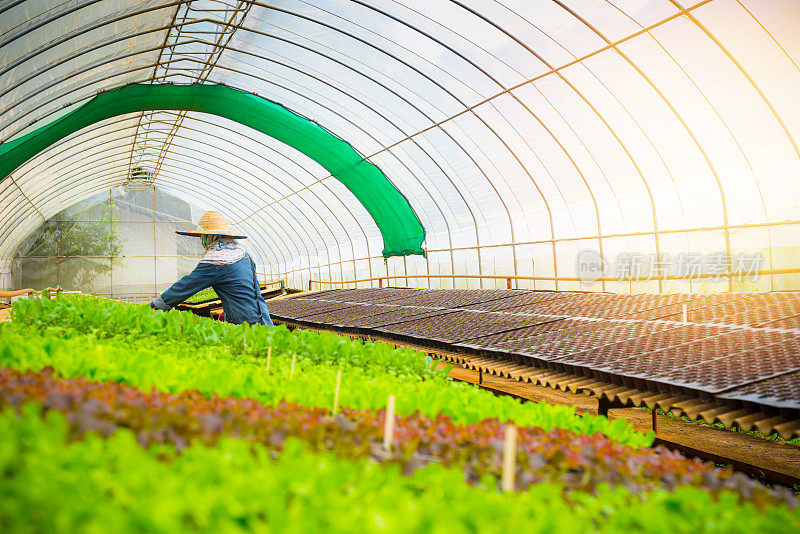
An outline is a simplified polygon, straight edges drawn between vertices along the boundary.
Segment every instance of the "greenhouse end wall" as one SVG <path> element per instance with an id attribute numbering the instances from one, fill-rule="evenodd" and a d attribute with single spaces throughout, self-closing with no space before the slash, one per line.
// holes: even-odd
<path id="1" fill-rule="evenodd" d="M 193 230 L 203 210 L 163 192 L 152 186 L 133 189 L 115 188 L 93 196 L 62 211 L 47 221 L 22 243 L 11 261 L 0 263 L 8 270 L 3 282 L 8 286 L 39 289 L 58 285 L 65 289 L 135 302 L 150 301 L 195 267 L 204 252 L 198 239 L 175 234 L 176 230 Z"/>

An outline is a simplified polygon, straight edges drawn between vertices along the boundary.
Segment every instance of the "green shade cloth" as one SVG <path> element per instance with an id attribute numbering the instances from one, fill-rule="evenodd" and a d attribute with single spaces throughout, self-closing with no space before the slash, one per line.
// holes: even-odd
<path id="1" fill-rule="evenodd" d="M 364 159 L 347 143 L 313 122 L 296 114 L 280 105 L 257 96 L 224 85 L 208 84 L 176 85 L 166 84 L 133 84 L 102 93 L 55 121 L 19 138 L 0 145 L 0 182 L 21 165 L 52 144 L 81 129 L 112 117 L 140 111 L 155 110 L 177 110 L 201 112 L 221 116 L 264 133 L 296 149 L 319 163 L 350 190 L 366 209 L 380 230 L 384 241 L 383 257 L 423 254 L 424 228 L 405 197 L 397 189 L 378 167 Z"/>

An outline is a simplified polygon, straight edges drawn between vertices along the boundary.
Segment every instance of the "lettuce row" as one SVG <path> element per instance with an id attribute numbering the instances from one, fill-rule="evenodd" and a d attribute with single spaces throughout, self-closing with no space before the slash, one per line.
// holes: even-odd
<path id="1" fill-rule="evenodd" d="M 299 358 L 315 362 L 354 367 L 379 369 L 382 373 L 409 374 L 424 378 L 447 375 L 445 371 L 435 371 L 431 365 L 431 359 L 421 352 L 403 348 L 397 348 L 385 343 L 366 343 L 343 336 L 330 333 L 317 333 L 305 330 L 290 331 L 284 326 L 272 328 L 259 325 L 235 325 L 197 316 L 189 312 L 153 312 L 147 305 L 138 305 L 83 295 L 60 296 L 54 300 L 22 299 L 15 302 L 12 309 L 14 323 L 37 327 L 56 326 L 80 333 L 89 333 L 98 338 L 122 338 L 132 340 L 146 338 L 157 339 L 166 342 L 176 341 L 201 347 L 225 346 L 234 354 L 246 354 L 265 358 L 269 348 L 284 353 L 296 353 Z"/>
<path id="2" fill-rule="evenodd" d="M 43 419 L 37 406 L 28 404 L 20 417 L 14 410 L 0 412 L 0 524 L 6 533 L 49 532 L 181 533 L 186 532 L 448 532 L 540 532 L 625 533 L 637 531 L 702 534 L 715 533 L 790 532 L 800 530 L 800 514 L 782 505 L 759 508 L 753 503 L 738 503 L 736 494 L 725 492 L 717 496 L 696 488 L 682 487 L 673 492 L 658 490 L 647 493 L 646 500 L 622 487 L 599 486 L 595 494 L 575 493 L 564 499 L 561 486 L 542 482 L 521 493 L 499 493 L 491 484 L 478 488 L 464 484 L 460 472 L 432 463 L 406 478 L 396 464 L 382 465 L 366 459 L 344 460 L 327 453 L 312 453 L 304 443 L 290 439 L 275 460 L 265 447 L 239 439 L 223 438 L 212 448 L 195 442 L 178 454 L 169 446 L 139 447 L 134 434 L 122 428 L 106 440 L 91 432 L 71 443 L 68 423 L 59 412 L 48 412 Z"/>
<path id="3" fill-rule="evenodd" d="M 173 395 L 155 391 L 146 392 L 113 382 L 94 382 L 81 378 L 54 378 L 52 371 L 26 372 L 0 368 L 0 405 L 19 407 L 29 402 L 39 402 L 47 409 L 64 413 L 70 425 L 70 435 L 79 438 L 87 432 L 98 432 L 107 437 L 123 427 L 134 431 L 139 445 L 172 444 L 179 452 L 195 440 L 211 446 L 226 434 L 260 443 L 277 455 L 289 437 L 303 439 L 314 450 L 330 450 L 345 458 L 372 457 L 384 462 L 399 463 L 406 475 L 431 462 L 462 470 L 467 482 L 476 484 L 491 474 L 498 485 L 502 469 L 502 449 L 505 427 L 496 419 L 486 419 L 472 425 L 457 425 L 447 416 L 428 417 L 417 412 L 408 416 L 395 416 L 395 429 L 391 450 L 383 449 L 384 410 L 344 410 L 334 416 L 325 408 L 310 408 L 284 402 L 272 408 L 251 400 L 228 397 L 206 398 L 194 390 Z M 712 464 L 684 458 L 681 454 L 661 447 L 636 449 L 619 444 L 598 434 L 591 436 L 558 429 L 547 432 L 537 427 L 518 428 L 516 490 L 527 490 L 531 485 L 547 482 L 561 483 L 566 491 L 595 491 L 600 484 L 623 485 L 635 493 L 659 488 L 670 489 L 683 485 L 691 485 L 715 492 L 726 490 L 737 491 L 743 499 L 761 502 L 785 502 L 795 507 L 797 500 L 787 488 L 769 488 L 731 469 L 716 468 Z"/>
<path id="4" fill-rule="evenodd" d="M 332 405 L 336 375 L 339 367 L 308 358 L 298 359 L 292 372 L 292 355 L 283 351 L 274 351 L 267 371 L 265 359 L 245 353 L 233 354 L 228 346 L 222 344 L 205 347 L 158 337 L 100 337 L 57 327 L 41 327 L 33 333 L 30 327 L 15 321 L 0 328 L 0 366 L 24 370 L 39 370 L 50 366 L 63 377 L 82 377 L 97 381 L 111 381 L 178 394 L 186 390 L 197 390 L 208 396 L 214 395 L 250 398 L 271 406 L 287 401 L 306 406 L 328 407 Z M 560 428 L 590 435 L 598 432 L 623 444 L 634 446 L 649 446 L 653 435 L 637 433 L 622 419 L 611 422 L 604 417 L 575 415 L 573 407 L 519 401 L 507 396 L 497 396 L 470 384 L 454 382 L 439 374 L 424 379 L 416 374 L 388 374 L 375 366 L 343 366 L 340 406 L 356 409 L 384 409 L 389 394 L 396 396 L 398 414 L 407 415 L 417 411 L 434 418 L 441 413 L 450 416 L 456 424 L 469 424 L 493 417 L 523 426 L 537 426 L 546 430 Z M 369 359 L 369 353 L 366 349 L 362 359 Z"/>

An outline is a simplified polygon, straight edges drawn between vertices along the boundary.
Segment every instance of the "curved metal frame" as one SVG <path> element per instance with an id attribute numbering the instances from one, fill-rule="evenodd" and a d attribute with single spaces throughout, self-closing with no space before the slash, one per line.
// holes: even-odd
<path id="1" fill-rule="evenodd" d="M 422 110 L 393 90 L 381 82 L 377 78 L 365 75 L 371 82 L 381 87 L 385 90 L 391 91 L 395 96 L 404 100 L 410 109 L 415 109 L 417 113 L 421 113 L 426 119 L 431 121 L 431 125 L 415 132 L 409 133 L 397 123 L 380 112 L 374 107 L 365 102 L 365 99 L 358 100 L 361 105 L 365 105 L 382 120 L 396 128 L 404 137 L 389 144 L 385 145 L 377 152 L 369 155 L 368 158 L 373 158 L 386 151 L 388 156 L 393 158 L 400 163 L 412 179 L 424 190 L 424 182 L 420 176 L 424 171 L 421 167 L 417 173 L 399 156 L 392 149 L 396 147 L 400 150 L 402 142 L 411 141 L 416 150 L 420 150 L 430 160 L 426 165 L 433 163 L 446 178 L 450 183 L 454 190 L 458 192 L 464 205 L 469 211 L 475 226 L 476 244 L 476 248 L 479 256 L 479 270 L 480 268 L 480 250 L 485 247 L 504 246 L 506 245 L 491 243 L 481 243 L 478 228 L 478 217 L 480 213 L 480 207 L 478 206 L 478 213 L 474 212 L 471 204 L 456 185 L 458 181 L 448 172 L 443 167 L 450 166 L 447 159 L 441 159 L 441 154 L 433 147 L 425 149 L 415 137 L 419 136 L 432 129 L 437 129 L 441 133 L 447 136 L 461 154 L 460 157 L 463 161 L 470 161 L 474 168 L 477 172 L 477 176 L 482 176 L 486 184 L 493 189 L 497 200 L 505 212 L 508 219 L 509 230 L 512 232 L 510 245 L 514 256 L 514 274 L 516 275 L 516 269 L 517 265 L 516 256 L 516 247 L 525 243 L 518 242 L 514 235 L 514 226 L 512 218 L 512 212 L 509 208 L 504 197 L 496 188 L 495 183 L 490 176 L 488 169 L 484 169 L 473 156 L 469 149 L 462 145 L 444 125 L 449 122 L 456 128 L 460 128 L 457 122 L 452 122 L 461 115 L 470 114 L 480 122 L 486 130 L 498 140 L 505 148 L 512 159 L 516 161 L 522 171 L 527 174 L 532 184 L 537 191 L 548 213 L 550 221 L 550 228 L 551 240 L 539 241 L 552 243 L 553 265 L 555 273 L 554 277 L 557 281 L 558 277 L 556 258 L 556 242 L 563 242 L 584 238 L 572 237 L 562 237 L 556 238 L 551 207 L 549 204 L 547 196 L 539 187 L 539 185 L 526 167 L 521 158 L 517 155 L 509 144 L 487 120 L 480 116 L 480 106 L 487 104 L 491 105 L 497 114 L 503 118 L 514 131 L 517 131 L 514 122 L 505 117 L 501 111 L 495 107 L 492 101 L 502 95 L 507 94 L 512 98 L 520 105 L 524 107 L 533 119 L 539 123 L 547 132 L 547 134 L 560 149 L 569 160 L 583 183 L 584 187 L 592 201 L 597 229 L 597 235 L 587 237 L 596 240 L 602 254 L 603 240 L 611 236 L 604 234 L 601 224 L 600 210 L 592 187 L 580 167 L 580 164 L 574 160 L 569 151 L 557 134 L 550 129 L 539 117 L 534 111 L 529 108 L 521 98 L 514 94 L 515 90 L 527 84 L 531 84 L 534 88 L 533 82 L 546 76 L 555 74 L 562 81 L 591 109 L 593 114 L 604 124 L 607 130 L 620 146 L 633 166 L 636 170 L 650 199 L 653 222 L 653 232 L 636 232 L 625 234 L 614 234 L 617 235 L 652 235 L 655 241 L 656 253 L 660 255 L 659 236 L 666 233 L 673 233 L 673 231 L 660 229 L 656 209 L 656 204 L 649 184 L 643 172 L 636 162 L 637 155 L 633 154 L 625 145 L 620 137 L 614 130 L 609 122 L 591 102 L 590 99 L 583 95 L 560 71 L 569 66 L 576 64 L 581 64 L 588 58 L 605 51 L 609 50 L 619 55 L 637 74 L 643 81 L 649 85 L 658 97 L 682 126 L 691 142 L 695 145 L 712 174 L 720 194 L 723 216 L 723 225 L 718 228 L 723 231 L 724 235 L 726 250 L 729 254 L 731 249 L 730 240 L 730 232 L 731 228 L 735 228 L 742 227 L 742 225 L 732 225 L 728 219 L 727 207 L 725 195 L 724 187 L 712 160 L 706 152 L 703 145 L 680 114 L 677 108 L 636 63 L 620 50 L 619 45 L 624 42 L 644 34 L 649 33 L 652 29 L 664 24 L 678 17 L 685 17 L 698 27 L 730 60 L 753 87 L 756 92 L 775 117 L 783 131 L 792 145 L 799 160 L 800 158 L 800 149 L 788 128 L 775 108 L 761 89 L 756 81 L 727 49 L 691 12 L 713 0 L 705 0 L 694 5 L 684 8 L 677 0 L 669 0 L 679 11 L 669 17 L 645 28 L 640 25 L 641 30 L 623 38 L 612 42 L 595 27 L 568 6 L 558 0 L 552 0 L 558 5 L 569 15 L 592 31 L 607 44 L 603 47 L 589 54 L 573 60 L 564 65 L 554 67 L 546 61 L 532 49 L 522 41 L 509 32 L 502 28 L 499 24 L 466 5 L 462 1 L 450 0 L 453 4 L 490 24 L 499 31 L 524 48 L 546 66 L 548 67 L 549 71 L 538 75 L 519 84 L 509 87 L 505 87 L 488 72 L 479 65 L 453 47 L 421 28 L 415 27 L 407 21 L 403 20 L 386 10 L 372 6 L 368 3 L 361 0 L 351 0 L 366 9 L 369 9 L 402 25 L 417 33 L 417 34 L 456 55 L 468 65 L 480 72 L 486 79 L 490 80 L 499 87 L 501 91 L 476 103 L 468 104 L 462 101 L 456 94 L 452 92 L 446 87 L 408 62 L 383 49 L 375 43 L 369 42 L 369 40 L 335 27 L 325 22 L 304 14 L 295 13 L 290 10 L 277 8 L 268 4 L 261 2 L 251 2 L 250 4 L 269 9 L 274 9 L 291 16 L 300 17 L 312 23 L 321 25 L 331 30 L 356 40 L 370 47 L 379 53 L 390 57 L 395 61 L 404 66 L 423 78 L 436 85 L 443 93 L 448 95 L 465 108 L 455 114 L 447 115 L 447 119 L 436 122 Z M 80 84 L 76 87 L 70 87 L 69 90 L 55 98 L 44 99 L 44 102 L 37 101 L 35 107 L 27 109 L 21 116 L 15 118 L 11 123 L 4 125 L 5 128 L 38 110 L 56 101 L 64 98 L 76 92 L 90 87 L 99 83 L 108 82 L 115 78 L 141 70 L 148 68 L 153 69 L 153 64 L 146 67 L 118 71 L 106 76 L 99 77 L 88 82 L 90 83 Z M 184 20 L 180 22 L 173 20 L 173 24 L 155 29 L 150 29 L 135 33 L 141 35 L 159 31 L 163 31 L 168 28 L 167 39 L 161 48 L 162 53 L 166 48 L 175 51 L 180 47 L 189 46 L 193 43 L 211 44 L 203 39 L 192 39 L 184 41 L 169 43 L 169 30 L 186 26 L 202 21 L 210 22 L 218 26 L 225 25 L 222 21 L 204 17 L 199 19 Z M 619 100 L 610 90 L 591 70 L 587 65 L 583 65 L 587 70 L 617 101 L 628 117 L 645 137 L 653 150 L 661 160 L 674 184 L 675 182 L 664 161 L 662 155 L 650 139 L 645 130 L 633 116 L 622 101 Z M 329 61 L 334 61 L 347 68 L 352 68 L 328 54 L 323 53 L 318 49 L 314 49 L 292 39 L 288 39 L 243 26 L 239 29 L 246 32 L 254 32 L 267 37 L 281 40 L 291 45 L 300 47 Z M 361 128 L 360 123 L 365 125 L 370 123 L 369 118 L 365 116 L 358 116 L 356 120 L 352 120 L 337 112 L 333 107 L 325 105 L 322 101 L 323 96 L 317 99 L 313 99 L 287 88 L 283 88 L 301 97 L 309 98 L 315 105 L 324 107 L 329 112 L 334 114 L 342 119 L 348 128 Z M 726 122 L 721 116 L 712 102 L 697 85 L 693 83 L 695 88 L 719 119 L 722 125 L 729 133 L 732 139 L 748 166 L 750 166 L 750 162 L 746 152 L 732 132 Z M 454 266 L 453 251 L 461 247 L 452 248 L 452 236 L 450 222 L 442 207 L 434 201 L 433 204 L 434 208 L 445 223 L 450 243 L 451 266 Z M 578 134 L 566 120 L 562 119 L 570 129 L 577 140 L 584 146 L 603 177 L 610 186 L 611 193 L 614 193 L 614 189 L 609 182 L 604 170 L 601 165 L 597 162 L 592 153 L 583 142 Z M 533 147 L 523 138 L 522 140 L 528 147 L 535 158 L 538 159 L 543 169 L 547 172 L 556 188 L 559 190 L 556 177 L 551 172 L 551 171 L 538 155 L 536 149 Z M 173 61 L 169 60 L 162 62 L 160 56 L 155 68 L 157 70 L 159 66 L 185 64 L 199 61 L 199 60 L 186 57 L 182 57 Z M 70 77 L 90 70 L 107 63 L 120 59 L 121 58 L 117 57 L 107 61 L 92 63 L 79 71 L 72 73 Z M 676 60 L 672 57 L 656 39 L 651 35 L 652 38 L 682 73 L 691 81 L 691 79 Z M 55 14 L 37 22 L 37 27 L 42 27 L 50 22 L 64 16 L 67 12 Z M 275 205 L 281 203 L 277 201 L 266 206 L 262 206 L 245 217 L 244 221 L 254 216 L 258 213 L 271 206 L 276 206 L 272 209 L 280 209 Z M 172 6 L 178 6 L 182 2 L 169 2 L 162 5 L 151 7 L 141 12 L 157 10 Z M 25 94 L 23 99 L 27 102 L 29 98 L 45 91 L 55 84 L 45 84 L 45 87 L 41 87 L 32 94 Z M 228 42 L 220 48 L 225 51 L 247 54 L 248 52 L 237 49 Z M 353 219 L 357 224 L 360 229 L 364 239 L 369 243 L 365 229 L 357 216 L 351 212 Z M 25 77 L 25 80 L 19 80 L 14 86 L 18 86 L 23 83 L 40 75 L 43 71 L 38 71 Z M 263 82 L 270 83 L 274 83 L 274 80 L 264 80 L 264 76 L 256 76 L 251 72 L 246 73 L 241 73 L 253 79 L 258 79 Z M 140 54 L 154 52 L 158 48 L 147 48 L 149 49 L 135 52 L 121 57 L 132 57 Z M 70 39 L 89 31 L 84 27 L 70 33 Z M 0 9 L 0 13 L 11 9 L 22 2 L 18 0 Z M 21 34 L 8 36 L 6 40 L 0 43 L 0 47 L 7 43 L 19 38 Z M 39 211 L 35 203 L 40 198 L 35 198 L 31 199 L 26 197 L 32 209 Z M 96 43 L 89 50 L 96 50 L 104 46 L 108 46 L 109 42 Z M 311 187 L 306 186 L 285 196 L 286 201 L 292 196 L 297 196 L 298 192 Z M 269 62 L 277 62 L 272 58 L 251 54 L 261 60 Z M 116 40 L 112 40 L 111 43 L 133 38 L 135 36 L 129 35 L 125 35 Z M 23 189 L 24 183 L 20 184 L 15 181 L 14 184 L 19 190 L 22 195 L 25 196 Z M 331 87 L 332 83 L 324 81 L 321 75 L 315 78 L 319 82 Z M 14 107 L 21 102 L 17 102 L 9 108 L 4 109 L 0 114 L 0 118 Z M 382 145 L 370 133 L 362 129 L 365 134 L 379 145 Z M 351 252 L 353 252 L 353 237 L 346 230 L 344 234 L 350 237 Z M 221 65 L 216 65 L 214 69 L 226 69 L 230 71 L 237 70 Z M 101 0 L 89 0 L 81 4 L 81 6 L 93 4 Z M 79 52 L 75 51 L 74 58 L 90 51 L 85 49 Z M 331 236 L 335 236 L 327 223 L 323 218 L 323 222 Z M 553 110 L 559 115 L 561 114 L 556 104 L 550 103 Z M 743 6 L 741 6 L 753 19 L 760 23 L 757 18 Z M 99 27 L 109 23 L 108 22 L 98 21 L 93 27 Z M 766 207 L 762 194 L 761 203 L 761 208 L 766 213 Z M 177 67 L 175 76 L 183 76 L 183 71 Z M 316 230 L 317 236 L 322 239 L 323 233 L 321 228 Z M 127 14 L 118 16 L 119 21 L 120 20 L 134 15 Z M 401 83 L 405 90 L 415 93 L 410 87 L 406 86 Z M 29 58 L 43 51 L 39 50 L 34 54 L 29 54 L 24 57 Z M 426 206 L 426 202 L 415 202 L 415 205 L 422 206 Z M 484 153 L 481 157 L 485 158 L 489 165 L 493 165 Z M 227 153 L 234 157 L 233 153 L 223 148 L 222 152 Z M 355 258 L 353 253 L 353 264 L 355 269 L 356 262 L 360 260 Z M 425 58 L 420 56 L 409 50 L 409 51 L 425 62 Z M 465 40 L 474 46 L 480 46 L 475 43 L 465 38 Z M 323 185 L 326 178 L 322 178 L 317 182 Z M 759 224 L 754 224 L 750 225 L 744 225 L 744 227 L 757 226 L 762 226 Z M 547 35 L 546 36 L 561 46 L 558 41 Z M 18 58 L 15 64 L 24 61 L 25 59 Z M 356 95 L 349 95 L 353 100 L 357 100 Z M 304 212 L 299 205 L 297 208 L 298 212 Z M 4 90 L 4 94 L 14 89 L 12 88 Z M 785 49 L 781 48 L 785 54 L 791 59 Z M 434 151 L 439 158 L 433 156 L 431 151 Z M 428 101 L 428 106 L 437 107 Z M 756 180 L 756 187 L 761 191 L 758 183 Z M 700 229 L 686 229 L 686 231 L 700 230 Z M 314 193 L 315 198 L 319 199 L 324 204 L 320 198 Z M 250 173 L 246 173 L 249 177 L 254 178 Z M 306 201 L 304 206 L 311 207 Z M 798 64 L 792 61 L 796 69 Z M 510 185 L 506 182 L 503 186 L 507 187 Z M 659 280 L 659 289 L 662 289 L 661 283 Z M 308 238 L 314 241 L 311 236 L 307 234 Z M 430 266 L 428 262 L 428 271 L 430 274 Z M 309 266 L 309 276 L 311 273 L 311 266 Z M 485 51 L 487 54 L 492 55 L 490 51 Z M 336 102 L 336 104 L 342 105 L 342 102 Z M 214 124 L 218 127 L 223 127 L 222 125 Z M 499 174 L 496 168 L 495 176 Z M 373 267 L 370 259 L 370 269 Z M 65 41 L 68 38 L 63 38 L 61 42 Z M 415 95 L 424 100 L 428 99 Z M 79 8 L 72 7 L 72 11 Z M 625 12 L 617 8 L 621 12 L 626 15 Z M 338 240 L 334 237 L 334 239 L 338 245 Z M 47 67 L 54 68 L 52 64 Z M 187 12 L 192 8 L 187 7 Z M 770 35 L 773 40 L 775 40 L 774 36 Z M 51 46 L 57 46 L 57 42 Z M 63 83 L 62 79 L 57 83 Z M 434 198 L 429 195 L 431 201 Z M 425 211 L 429 207 L 423 207 Z M 778 46 L 781 44 L 775 41 Z M 540 92 L 545 99 L 547 100 L 545 96 Z M 477 150 L 482 151 L 478 146 Z M 774 223 L 767 223 L 768 226 Z M 322 257 L 317 253 L 318 258 Z M 370 128 L 375 128 L 371 124 Z M 176 7 L 176 16 L 178 10 Z M 50 110 L 51 113 L 56 110 Z M 45 198 L 50 197 L 47 194 Z M 264 216 L 267 214 L 263 214 L 259 216 Z M 263 69 L 259 69 L 266 73 Z M 369 244 L 367 249 L 369 252 Z M 372 258 L 371 254 L 368 258 Z M 341 88 L 338 89 L 343 92 Z M 438 183 L 436 187 L 438 190 Z M 500 179 L 504 181 L 502 177 Z"/>

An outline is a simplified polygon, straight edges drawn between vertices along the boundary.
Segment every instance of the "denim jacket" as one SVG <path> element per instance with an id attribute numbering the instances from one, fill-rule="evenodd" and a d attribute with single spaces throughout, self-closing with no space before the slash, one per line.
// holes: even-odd
<path id="1" fill-rule="evenodd" d="M 183 277 L 153 301 L 154 307 L 161 310 L 167 310 L 180 303 L 201 290 L 212 287 L 221 299 L 226 321 L 237 324 L 243 323 L 273 325 L 264 299 L 260 292 L 255 270 L 255 265 L 249 255 L 231 264 L 219 265 L 200 262 L 191 273 Z"/>

